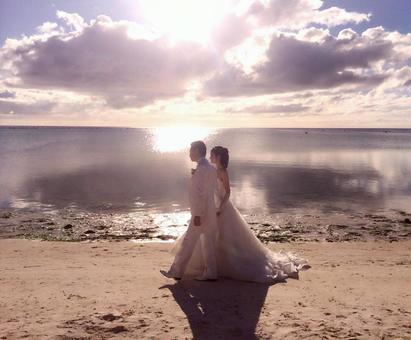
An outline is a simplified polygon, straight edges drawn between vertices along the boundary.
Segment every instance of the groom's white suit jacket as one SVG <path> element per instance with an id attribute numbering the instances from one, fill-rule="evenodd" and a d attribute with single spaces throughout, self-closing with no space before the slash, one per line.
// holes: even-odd
<path id="1" fill-rule="evenodd" d="M 191 217 L 192 215 L 191 224 L 195 216 L 200 216 L 201 220 L 201 231 L 205 233 L 216 231 L 217 225 L 216 208 L 214 195 L 215 195 L 217 183 L 217 175 L 216 170 L 205 158 L 201 158 L 198 162 L 197 167 L 191 178 L 189 194 Z"/>

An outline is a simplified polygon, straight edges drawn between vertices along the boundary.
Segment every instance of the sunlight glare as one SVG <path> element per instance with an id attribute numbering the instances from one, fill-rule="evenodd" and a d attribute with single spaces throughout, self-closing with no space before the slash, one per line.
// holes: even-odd
<path id="1" fill-rule="evenodd" d="M 219 0 L 210 0 L 206 1 L 192 0 L 176 0 L 172 1 L 156 0 L 141 0 L 140 5 L 144 15 L 155 30 L 159 30 L 159 33 L 168 35 L 176 41 L 181 40 L 194 41 L 202 43 L 207 43 L 210 37 L 212 31 L 229 10 L 229 1 Z"/>
<path id="2" fill-rule="evenodd" d="M 204 127 L 160 127 L 152 129 L 153 143 L 153 149 L 158 152 L 173 152 L 180 151 L 185 149 L 189 149 L 190 143 L 196 140 L 203 140 L 207 138 L 213 131 L 213 129 Z"/>

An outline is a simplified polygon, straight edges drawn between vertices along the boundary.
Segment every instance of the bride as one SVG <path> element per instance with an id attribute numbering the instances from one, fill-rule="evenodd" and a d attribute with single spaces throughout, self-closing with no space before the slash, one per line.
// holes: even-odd
<path id="1" fill-rule="evenodd" d="M 211 163 L 215 164 L 217 171 L 217 191 L 215 197 L 217 211 L 218 231 L 216 249 L 218 276 L 240 280 L 258 282 L 273 282 L 282 281 L 289 277 L 298 278 L 298 271 L 310 268 L 305 260 L 292 253 L 283 251 L 275 252 L 267 248 L 254 234 L 238 210 L 232 203 L 230 199 L 230 184 L 228 171 L 229 155 L 228 149 L 221 146 L 216 146 L 211 150 L 210 159 Z M 202 272 L 201 252 L 196 247 L 185 273 L 196 274 Z M 185 233 L 176 240 L 171 252 L 176 254 L 180 248 Z"/>

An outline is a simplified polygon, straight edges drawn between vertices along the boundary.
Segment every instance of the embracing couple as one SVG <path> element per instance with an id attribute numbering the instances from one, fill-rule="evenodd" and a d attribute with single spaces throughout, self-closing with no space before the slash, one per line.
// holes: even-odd
<path id="1" fill-rule="evenodd" d="M 235 206 L 230 201 L 230 185 L 228 173 L 229 154 L 228 149 L 218 145 L 212 149 L 210 155 L 210 160 L 215 166 L 211 165 L 206 158 L 206 145 L 201 141 L 191 142 L 190 158 L 193 162 L 197 162 L 197 168 L 192 170 L 189 195 L 190 199 L 191 220 L 185 233 L 177 239 L 171 251 L 176 255 L 169 271 L 159 270 L 164 276 L 178 280 L 185 276 L 193 275 L 196 280 L 205 281 L 216 281 L 219 277 L 258 282 L 269 282 L 284 281 L 287 277 L 298 278 L 298 271 L 309 268 L 307 261 L 289 252 L 273 252 L 260 242 Z"/>

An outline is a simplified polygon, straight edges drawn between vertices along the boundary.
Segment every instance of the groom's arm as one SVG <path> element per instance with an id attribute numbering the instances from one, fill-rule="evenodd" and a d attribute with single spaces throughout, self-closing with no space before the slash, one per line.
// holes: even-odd
<path id="1" fill-rule="evenodd" d="M 195 176 L 195 180 L 193 184 L 193 197 L 192 216 L 194 216 L 194 226 L 201 226 L 201 221 L 204 216 L 206 212 L 206 187 L 207 173 L 203 167 L 199 166 L 196 170 Z"/>

